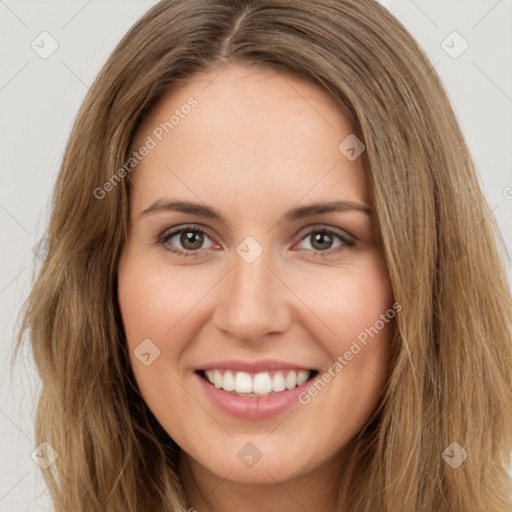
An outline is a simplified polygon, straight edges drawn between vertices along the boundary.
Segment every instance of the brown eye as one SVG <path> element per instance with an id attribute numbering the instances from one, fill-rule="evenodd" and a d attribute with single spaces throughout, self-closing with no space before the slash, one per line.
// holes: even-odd
<path id="1" fill-rule="evenodd" d="M 209 247 L 202 247 L 206 239 L 210 239 L 204 230 L 197 227 L 188 226 L 178 229 L 162 235 L 159 240 L 160 244 L 165 246 L 165 248 L 171 252 L 186 256 L 191 255 L 196 256 L 192 253 L 197 253 Z"/>
<path id="2" fill-rule="evenodd" d="M 307 233 L 301 240 L 310 240 L 310 247 L 305 249 L 315 251 L 318 253 L 326 253 L 330 254 L 339 252 L 347 247 L 351 247 L 355 245 L 354 240 L 344 233 L 333 231 L 335 230 L 324 228 L 318 228 Z M 333 248 L 333 244 L 336 244 L 336 238 L 339 242 Z M 321 254 L 319 255 L 323 256 L 325 255 Z"/>
<path id="3" fill-rule="evenodd" d="M 196 231 L 190 230 L 185 230 L 187 231 L 182 231 L 179 240 L 185 249 L 190 250 L 195 250 L 200 249 L 204 239 L 204 234 Z"/>
<path id="4" fill-rule="evenodd" d="M 322 232 L 318 232 L 313 235 L 311 239 L 312 241 L 311 245 L 312 245 L 314 249 L 319 250 L 330 249 L 334 241 L 333 236 L 328 233 Z"/>

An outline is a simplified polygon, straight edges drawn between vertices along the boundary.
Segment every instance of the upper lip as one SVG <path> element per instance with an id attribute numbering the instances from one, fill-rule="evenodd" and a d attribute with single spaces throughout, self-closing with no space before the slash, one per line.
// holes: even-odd
<path id="1" fill-rule="evenodd" d="M 254 373 L 278 370 L 314 370 L 313 368 L 299 364 L 275 359 L 264 359 L 251 361 L 247 360 L 225 360 L 204 364 L 197 368 L 198 371 L 207 370 L 219 369 L 243 371 L 249 373 Z"/>

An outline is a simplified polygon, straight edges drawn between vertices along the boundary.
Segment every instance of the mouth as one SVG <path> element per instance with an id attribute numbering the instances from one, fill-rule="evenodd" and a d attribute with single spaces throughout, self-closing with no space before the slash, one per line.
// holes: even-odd
<path id="1" fill-rule="evenodd" d="M 300 369 L 288 369 L 264 371 L 253 373 L 231 369 L 212 368 L 210 369 L 198 369 L 195 373 L 200 377 L 209 385 L 236 396 L 249 398 L 266 397 L 281 394 L 302 386 L 313 379 L 318 375 L 318 370 L 312 369 L 308 370 Z"/>

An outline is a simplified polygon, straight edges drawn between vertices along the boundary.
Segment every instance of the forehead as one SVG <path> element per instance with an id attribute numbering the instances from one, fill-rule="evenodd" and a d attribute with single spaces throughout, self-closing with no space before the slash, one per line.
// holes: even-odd
<path id="1" fill-rule="evenodd" d="M 175 194 L 176 189 L 186 193 L 212 197 L 221 193 L 239 195 L 248 190 L 253 194 L 277 200 L 280 195 L 298 200 L 306 194 L 319 194 L 322 199 L 341 199 L 365 201 L 364 172 L 361 160 L 349 161 L 337 146 L 353 132 L 349 121 L 333 98 L 321 88 L 307 81 L 294 78 L 272 70 L 233 64 L 224 69 L 193 74 L 187 81 L 167 92 L 154 107 L 137 132 L 134 147 L 138 148 L 151 138 L 155 145 L 138 165 L 134 180 L 136 187 L 145 195 L 154 196 L 166 190 Z"/>

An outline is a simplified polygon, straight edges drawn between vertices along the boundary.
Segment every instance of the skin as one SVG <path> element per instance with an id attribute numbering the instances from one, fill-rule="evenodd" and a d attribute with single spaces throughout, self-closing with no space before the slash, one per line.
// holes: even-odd
<path id="1" fill-rule="evenodd" d="M 320 201 L 344 200 L 370 207 L 365 186 L 362 158 L 350 162 L 337 147 L 352 131 L 350 123 L 331 97 L 318 86 L 268 70 L 232 64 L 224 71 L 198 73 L 163 97 L 138 130 L 135 147 L 139 147 L 159 124 L 193 96 L 199 103 L 140 163 L 132 179 L 130 226 L 118 268 L 119 288 L 118 297 L 134 374 L 142 395 L 155 417 L 182 449 L 179 470 L 190 505 L 200 511 L 256 511 L 336 510 L 336 493 L 342 476 L 347 443 L 361 430 L 382 398 L 382 389 L 388 375 L 392 323 L 388 323 L 307 405 L 297 404 L 276 418 L 252 421 L 235 418 L 219 410 L 204 393 L 194 372 L 201 364 L 231 358 L 249 359 L 275 358 L 326 371 L 364 329 L 371 326 L 394 304 L 384 258 L 377 242 L 371 215 L 355 210 L 325 213 L 289 222 L 279 222 L 286 210 Z M 178 211 L 161 211 L 140 215 L 154 200 L 172 198 L 210 205 L 222 213 L 226 223 Z M 193 224 L 208 231 L 201 244 L 185 245 L 179 233 L 159 244 L 160 234 Z M 247 263 L 235 250 L 248 235 L 254 238 L 264 251 L 253 263 Z M 149 339 L 161 350 L 158 358 L 146 367 L 133 353 L 143 339 Z M 253 467 L 245 467 L 236 454 L 249 441 L 263 454 Z M 315 244 L 315 228 L 329 228 L 351 237 L 353 247 L 336 238 Z M 197 253 L 196 257 L 174 255 L 168 248 Z"/>

